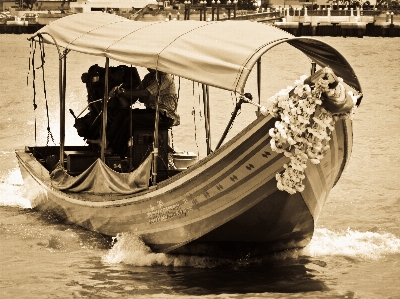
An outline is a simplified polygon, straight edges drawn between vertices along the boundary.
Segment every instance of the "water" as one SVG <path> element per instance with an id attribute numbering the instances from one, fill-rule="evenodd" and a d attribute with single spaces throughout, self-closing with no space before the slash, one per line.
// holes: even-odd
<path id="1" fill-rule="evenodd" d="M 42 87 L 38 80 L 38 109 L 33 113 L 31 88 L 25 88 L 28 66 L 29 48 L 26 35 L 0 35 L 0 107 L 1 111 L 0 128 L 0 298 L 11 298 L 400 298 L 400 168 L 400 117 L 399 87 L 400 39 L 378 38 L 320 38 L 335 47 L 349 60 L 359 77 L 365 94 L 363 102 L 356 114 L 354 125 L 354 147 L 351 160 L 341 179 L 332 192 L 320 218 L 311 244 L 303 250 L 286 252 L 265 257 L 261 259 L 245 258 L 235 261 L 195 257 L 187 257 L 153 253 L 133 235 L 123 234 L 117 237 L 117 241 L 60 221 L 53 216 L 40 213 L 31 208 L 29 199 L 35 192 L 24 187 L 17 165 L 14 150 L 28 144 L 35 144 L 34 123 L 38 124 L 37 143 L 47 143 L 47 122 Z M 293 55 L 284 47 L 274 52 L 272 57 L 263 59 L 263 82 L 269 84 L 269 90 L 263 87 L 264 99 L 290 84 L 309 69 L 309 62 L 301 56 Z M 177 128 L 174 134 L 174 143 L 183 149 L 205 154 L 200 144 L 203 126 L 200 122 L 203 113 L 198 106 L 199 87 L 181 83 L 179 111 L 183 122 L 192 123 L 192 129 Z M 67 107 L 78 113 L 85 107 L 85 92 L 79 76 L 93 63 L 104 64 L 104 60 L 70 53 L 67 96 L 71 101 Z M 230 93 L 211 90 L 211 100 L 218 99 L 212 111 L 213 147 L 217 142 L 235 102 Z M 58 111 L 57 92 L 58 61 L 54 49 L 46 47 L 46 84 L 49 111 Z M 235 124 L 232 133 L 238 131 L 248 118 L 254 116 L 254 108 L 245 106 Z M 72 117 L 67 115 L 67 144 L 80 140 L 72 127 Z M 50 119 L 50 128 L 56 143 L 58 143 L 57 112 Z M 245 90 L 257 95 L 253 74 Z M 278 71 L 284 76 L 277 78 Z M 195 110 L 196 122 L 192 118 Z M 197 141 L 193 136 L 196 131 Z"/>

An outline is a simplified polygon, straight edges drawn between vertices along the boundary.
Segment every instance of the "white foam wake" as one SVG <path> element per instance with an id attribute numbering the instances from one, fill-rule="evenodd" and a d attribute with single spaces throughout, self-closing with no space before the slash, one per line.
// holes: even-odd
<path id="1" fill-rule="evenodd" d="M 7 206 L 16 206 L 24 208 L 31 208 L 31 203 L 29 199 L 25 196 L 26 192 L 20 171 L 17 167 L 6 174 L 6 175 L 0 178 L 0 205 Z"/>
<path id="2" fill-rule="evenodd" d="M 229 260 L 205 257 L 191 256 L 175 255 L 160 253 L 153 253 L 149 247 L 145 245 L 141 239 L 137 235 L 129 233 L 122 233 L 117 236 L 115 240 L 116 241 L 113 246 L 103 258 L 103 262 L 113 264 L 121 263 L 136 266 L 172 266 L 177 267 L 186 266 L 200 268 L 212 268 L 219 265 L 230 263 Z"/>
<path id="3" fill-rule="evenodd" d="M 315 231 L 313 238 L 308 246 L 304 249 L 303 253 L 310 256 L 315 257 L 338 255 L 359 258 L 376 260 L 386 255 L 400 253 L 400 238 L 393 234 L 384 232 L 362 232 L 355 230 L 348 229 L 345 231 L 334 232 L 325 228 L 320 228 Z"/>
<path id="4" fill-rule="evenodd" d="M 296 259 L 297 257 L 306 255 L 315 258 L 322 258 L 328 256 L 344 256 L 374 260 L 378 259 L 388 254 L 395 254 L 400 252 L 400 239 L 394 235 L 389 233 L 367 232 L 361 232 L 348 229 L 347 231 L 340 232 L 336 232 L 323 228 L 317 229 L 311 242 L 307 247 L 300 251 L 296 250 L 287 251 L 271 255 L 269 260 L 285 260 L 288 258 Z M 176 255 L 160 253 L 153 253 L 149 247 L 145 245 L 138 235 L 127 233 L 117 235 L 114 245 L 103 258 L 103 262 L 111 264 L 116 264 L 121 263 L 136 266 L 172 266 L 177 267 L 184 266 L 200 268 L 213 268 L 217 266 L 238 265 L 249 263 L 259 263 L 257 258 L 248 259 L 247 261 L 205 257 Z"/>

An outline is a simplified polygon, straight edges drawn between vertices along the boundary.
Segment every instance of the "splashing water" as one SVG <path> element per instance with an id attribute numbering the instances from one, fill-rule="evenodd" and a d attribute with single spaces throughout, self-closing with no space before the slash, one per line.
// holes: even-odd
<path id="1" fill-rule="evenodd" d="M 114 244 L 113 247 L 103 259 L 104 262 L 113 264 L 114 263 L 124 263 L 131 264 L 137 266 L 150 266 L 156 264 L 161 264 L 165 263 L 166 255 L 161 253 L 159 254 L 152 253 L 149 247 L 148 247 L 135 235 L 127 233 L 119 234 L 113 239 Z"/>
<path id="2" fill-rule="evenodd" d="M 306 255 L 319 258 L 326 256 L 346 256 L 372 260 L 376 260 L 387 254 L 394 254 L 400 252 L 400 239 L 394 235 L 389 233 L 367 232 L 361 232 L 348 229 L 347 231 L 341 232 L 334 232 L 324 228 L 317 229 L 311 242 L 307 247 L 300 251 L 296 250 L 286 251 L 274 254 L 268 260 L 285 260 L 288 258 L 295 259 L 302 255 Z M 115 238 L 113 246 L 102 259 L 104 263 L 113 264 L 121 263 L 136 266 L 164 266 L 204 268 L 211 268 L 228 265 L 233 266 L 239 266 L 245 262 L 243 260 L 235 260 L 207 257 L 176 255 L 161 253 L 153 253 L 149 247 L 145 245 L 138 235 L 128 233 L 122 233 Z M 246 263 L 257 263 L 258 259 L 248 259 Z"/>
<path id="3" fill-rule="evenodd" d="M 380 232 L 362 232 L 349 229 L 346 231 L 335 232 L 324 228 L 319 228 L 316 231 L 310 244 L 304 249 L 303 253 L 314 257 L 340 255 L 353 257 L 372 260 L 376 260 L 386 255 L 400 253 L 400 238 L 390 233 Z"/>
<path id="4" fill-rule="evenodd" d="M 31 208 L 31 201 L 24 196 L 26 192 L 23 182 L 21 174 L 19 169 L 15 168 L 7 173 L 4 177 L 0 178 L 0 195 L 1 193 L 0 201 L 0 205 L 7 206 L 16 206 L 24 208 Z"/>
<path id="5" fill-rule="evenodd" d="M 149 247 L 145 245 L 138 235 L 130 233 L 123 233 L 118 235 L 114 240 L 114 244 L 107 254 L 102 258 L 103 262 L 111 264 L 122 263 L 137 266 L 169 266 L 180 267 L 211 268 L 232 263 L 232 261 L 226 259 L 207 257 L 192 256 L 176 255 L 160 253 L 153 253 Z"/>

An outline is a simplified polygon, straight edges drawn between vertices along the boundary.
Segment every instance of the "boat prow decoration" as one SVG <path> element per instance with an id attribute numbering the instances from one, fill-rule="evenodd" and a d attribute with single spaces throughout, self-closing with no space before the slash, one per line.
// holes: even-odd
<path id="1" fill-rule="evenodd" d="M 339 179 L 349 160 L 352 146 L 352 115 L 362 99 L 361 86 L 353 70 L 347 61 L 336 49 L 317 39 L 295 37 L 275 27 L 247 21 L 203 22 L 194 21 L 176 22 L 137 22 L 113 15 L 97 13 L 72 15 L 58 20 L 39 30 L 30 40 L 56 45 L 60 58 L 60 146 L 31 146 L 16 151 L 22 175 L 27 186 L 35 185 L 42 190 L 41 197 L 36 200 L 38 209 L 49 209 L 71 222 L 88 229 L 112 236 L 126 232 L 138 234 L 153 251 L 214 256 L 233 257 L 260 255 L 279 250 L 305 247 L 311 240 L 316 222 L 332 188 Z M 107 153 L 106 131 L 111 94 L 118 94 L 125 83 L 112 77 L 109 60 L 166 73 L 198 83 L 203 97 L 207 155 L 203 159 L 192 153 L 176 150 L 170 140 L 171 127 L 163 127 L 157 113 L 151 126 L 133 128 L 130 146 L 133 151 L 117 157 Z M 106 61 L 104 69 L 96 75 L 84 77 L 87 87 L 102 81 L 102 95 L 97 99 L 89 99 L 88 106 L 98 102 L 101 112 L 90 123 L 103 119 L 96 134 L 102 139 L 96 153 L 91 146 L 65 146 L 66 60 L 70 51 L 103 57 Z M 296 81 L 294 87 L 280 92 L 263 103 L 256 103 L 244 89 L 251 70 L 257 68 L 257 80 L 260 84 L 261 56 L 285 42 L 305 54 L 319 70 Z M 218 145 L 213 149 L 210 142 L 210 100 L 209 87 L 227 90 L 238 95 L 235 108 Z M 257 117 L 240 132 L 225 142 L 225 138 L 243 102 L 257 106 Z M 136 68 L 122 67 L 115 70 L 128 69 L 136 72 Z"/>

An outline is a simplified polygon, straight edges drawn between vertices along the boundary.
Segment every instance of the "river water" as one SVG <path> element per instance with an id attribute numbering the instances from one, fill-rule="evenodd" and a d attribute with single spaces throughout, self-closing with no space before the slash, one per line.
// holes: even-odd
<path id="1" fill-rule="evenodd" d="M 33 198 L 36 190 L 27 190 L 23 184 L 13 150 L 28 145 L 45 144 L 47 122 L 41 70 L 37 70 L 37 109 L 34 113 L 32 103 L 33 95 L 32 88 L 26 86 L 29 52 L 28 35 L 0 35 L 0 41 L 0 241 L 0 298 L 11 298 L 393 298 L 400 298 L 400 116 L 400 50 L 400 38 L 319 38 L 337 48 L 350 62 L 360 79 L 365 96 L 361 105 L 357 110 L 354 121 L 354 146 L 351 160 L 341 179 L 332 191 L 320 217 L 311 243 L 303 250 L 275 254 L 262 259 L 248 258 L 232 261 L 195 257 L 187 257 L 153 253 L 134 236 L 124 233 L 114 240 L 63 222 L 51 215 L 40 213 L 31 207 L 29 198 Z M 309 61 L 283 45 L 262 60 L 263 75 L 262 102 L 280 89 L 284 88 L 309 70 Z M 202 111 L 198 104 L 199 86 L 177 81 L 180 91 L 179 112 L 183 123 L 188 122 L 190 127 L 178 126 L 174 132 L 174 144 L 184 150 L 189 150 L 204 155 L 204 148 L 199 144 L 203 136 Z M 85 91 L 79 76 L 94 63 L 105 64 L 103 59 L 70 53 L 67 67 L 69 71 L 67 92 L 68 106 L 78 114 L 85 106 Z M 49 124 L 56 144 L 59 140 L 57 129 L 58 62 L 55 50 L 47 46 L 45 71 L 47 98 L 50 114 Z M 213 142 L 215 147 L 233 108 L 234 98 L 230 93 L 211 90 Z M 249 119 L 254 119 L 254 107 L 245 106 L 232 129 L 232 133 L 239 131 Z M 72 117 L 68 115 L 66 143 L 81 142 L 72 126 Z M 254 73 L 249 80 L 246 91 L 257 95 Z M 35 120 L 38 125 L 35 139 Z"/>

